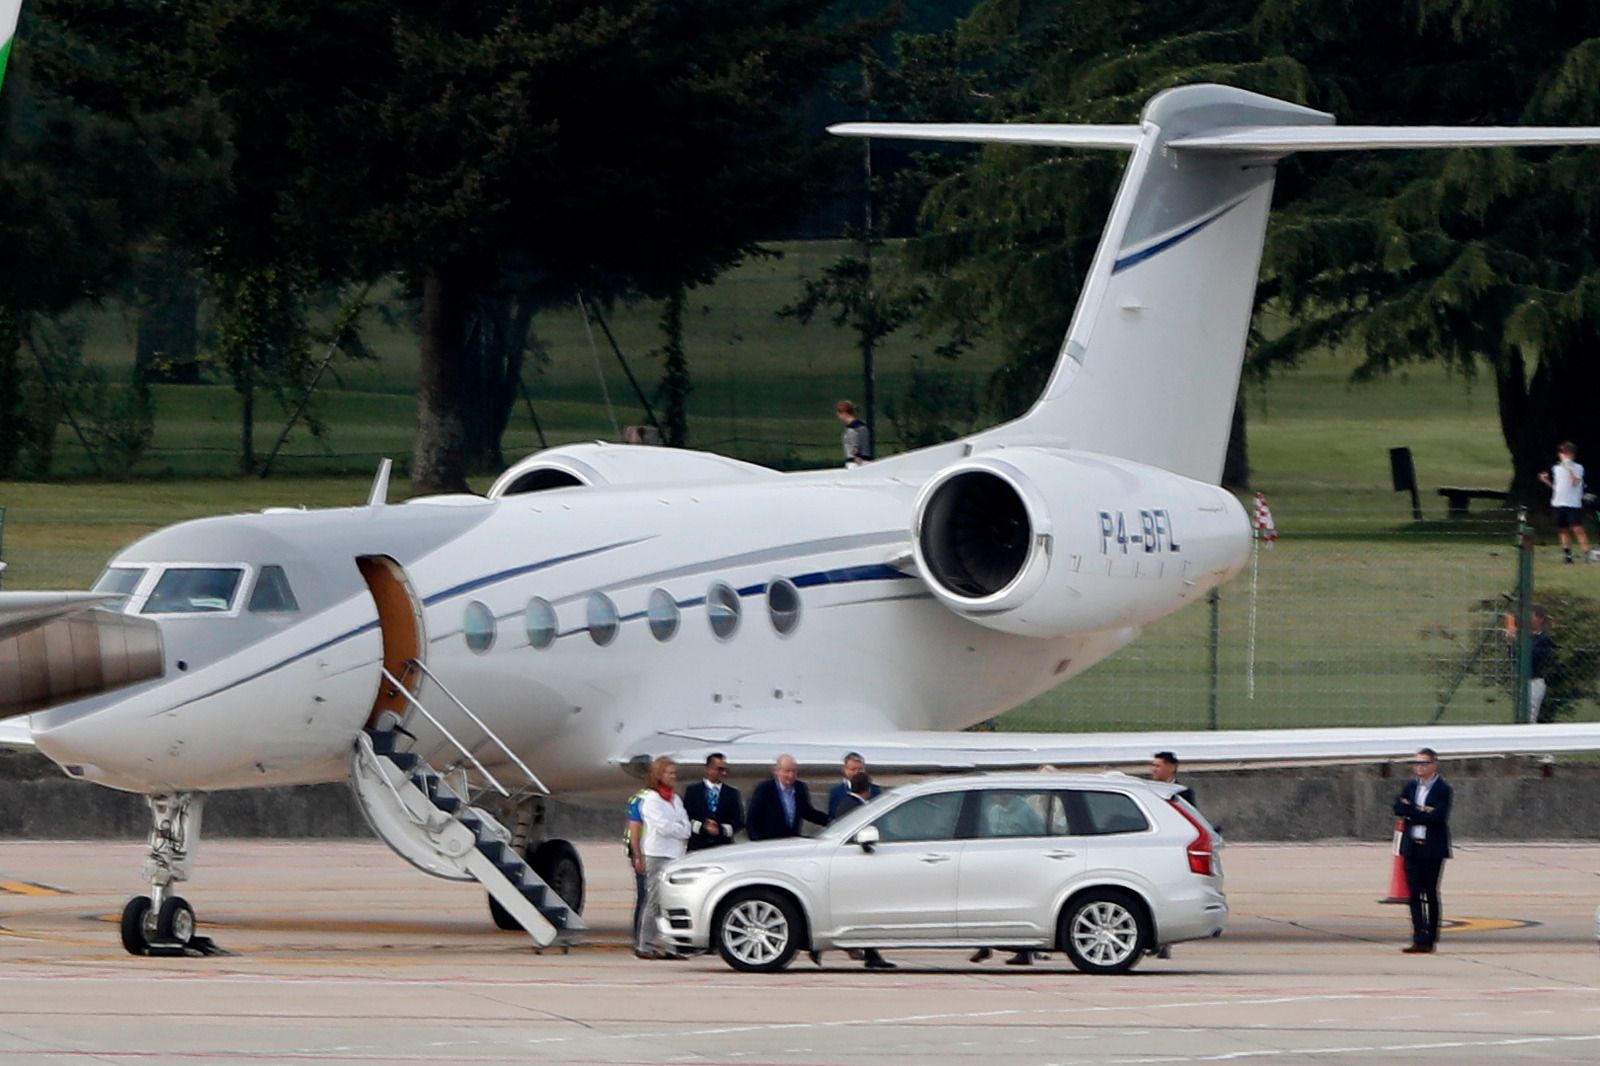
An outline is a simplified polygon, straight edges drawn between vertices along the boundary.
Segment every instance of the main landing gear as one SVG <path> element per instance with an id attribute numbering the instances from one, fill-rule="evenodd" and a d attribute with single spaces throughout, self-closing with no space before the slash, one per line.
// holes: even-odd
<path id="1" fill-rule="evenodd" d="M 198 845 L 204 795 L 193 792 L 146 796 L 154 824 L 148 839 L 149 853 L 140 873 L 151 885 L 149 896 L 135 896 L 125 904 L 119 925 L 122 944 L 129 954 L 171 956 L 215 954 L 218 950 L 209 938 L 197 936 L 194 911 L 184 898 L 171 893 L 173 883 L 189 879 L 189 863 Z"/>
<path id="2" fill-rule="evenodd" d="M 545 797 L 534 795 L 520 798 L 509 807 L 507 820 L 513 833 L 512 845 L 539 877 L 574 913 L 581 914 L 584 906 L 586 886 L 582 863 L 576 848 L 566 840 L 548 836 Z M 496 928 L 507 931 L 520 930 L 520 924 L 490 896 L 487 903 Z"/>

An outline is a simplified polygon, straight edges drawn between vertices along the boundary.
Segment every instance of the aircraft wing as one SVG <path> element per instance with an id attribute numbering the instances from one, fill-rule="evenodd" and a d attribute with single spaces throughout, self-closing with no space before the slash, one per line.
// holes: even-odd
<path id="1" fill-rule="evenodd" d="M 24 716 L 19 718 L 0 720 L 0 751 L 11 750 L 30 750 L 35 747 L 28 718 Z"/>
<path id="2" fill-rule="evenodd" d="M 736 771 L 766 770 L 782 754 L 790 754 L 809 772 L 836 770 L 845 752 L 860 752 L 875 775 L 1036 769 L 1044 764 L 1060 768 L 1145 766 L 1155 751 L 1173 750 L 1187 768 L 1242 768 L 1252 766 L 1392 761 L 1413 754 L 1421 747 L 1433 747 L 1444 758 L 1514 754 L 1545 754 L 1600 750 L 1600 722 L 1555 724 L 1090 733 L 1046 733 L 895 731 L 823 732 L 799 730 L 754 731 L 723 728 L 690 729 L 661 733 L 635 748 L 623 762 L 636 769 L 651 757 L 666 754 L 682 764 L 700 765 L 711 751 L 721 752 Z"/>
<path id="3" fill-rule="evenodd" d="M 119 596 L 89 592 L 44 592 L 21 591 L 17 592 L 0 592 L 0 639 L 18 635 L 54 620 L 99 606 L 117 600 Z"/>

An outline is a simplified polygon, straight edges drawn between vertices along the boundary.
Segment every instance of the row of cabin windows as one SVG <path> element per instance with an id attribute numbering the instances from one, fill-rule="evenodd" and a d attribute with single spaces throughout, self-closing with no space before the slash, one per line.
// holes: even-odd
<path id="1" fill-rule="evenodd" d="M 705 600 L 708 623 L 715 638 L 725 641 L 734 638 L 742 619 L 742 603 L 738 592 L 727 583 L 717 582 L 709 588 Z M 798 589 L 788 579 L 779 579 L 767 585 L 766 598 L 770 621 L 778 635 L 788 636 L 799 624 L 801 605 Z M 676 637 L 681 623 L 681 605 L 663 588 L 652 589 L 643 615 L 654 640 L 664 643 Z M 597 591 L 588 598 L 585 614 L 586 628 L 592 642 L 602 647 L 612 644 L 619 632 L 622 619 L 611 597 Z M 553 606 L 543 598 L 533 597 L 524 612 L 524 626 L 529 645 L 535 649 L 548 649 L 559 635 L 557 615 Z M 472 601 L 465 607 L 463 629 L 465 641 L 470 650 L 482 654 L 494 647 L 498 626 L 492 611 L 480 601 Z"/>

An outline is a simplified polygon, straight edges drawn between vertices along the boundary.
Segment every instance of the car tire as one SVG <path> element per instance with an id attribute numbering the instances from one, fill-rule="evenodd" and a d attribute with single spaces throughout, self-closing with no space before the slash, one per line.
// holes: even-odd
<path id="1" fill-rule="evenodd" d="M 786 967 L 798 951 L 803 928 L 797 909 L 791 900 L 781 893 L 764 889 L 752 889 L 736 893 L 719 907 L 713 929 L 714 942 L 723 960 L 733 969 L 744 972 L 767 973 L 779 971 Z"/>
<path id="2" fill-rule="evenodd" d="M 1076 897 L 1063 912 L 1058 926 L 1058 942 L 1077 970 L 1088 974 L 1107 975 L 1126 973 L 1138 963 L 1150 941 L 1149 921 L 1142 906 L 1127 893 L 1113 889 L 1095 889 Z"/>

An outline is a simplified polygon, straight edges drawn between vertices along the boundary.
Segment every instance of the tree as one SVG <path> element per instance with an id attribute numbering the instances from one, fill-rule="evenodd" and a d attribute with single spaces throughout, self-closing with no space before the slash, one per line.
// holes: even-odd
<path id="1" fill-rule="evenodd" d="M 14 472 L 25 447 L 53 433 L 59 411 L 24 402 L 45 392 L 36 377 L 41 364 L 21 359 L 19 349 L 38 318 L 57 315 L 80 302 L 104 300 L 124 290 L 144 246 L 156 233 L 179 228 L 186 213 L 213 201 L 226 179 L 227 154 L 220 114 L 209 95 L 177 77 L 156 42 L 170 24 L 172 12 L 157 0 L 111 4 L 89 0 L 58 0 L 47 6 L 31 5 L 23 11 L 0 103 L 0 297 L 0 477 Z"/>
<path id="2" fill-rule="evenodd" d="M 1576 439 L 1587 455 L 1600 454 L 1600 425 L 1588 414 L 1600 377 L 1600 283 L 1594 250 L 1600 179 L 1593 149 L 1551 152 L 1373 153 L 1283 160 L 1257 299 L 1289 314 L 1294 328 L 1270 339 L 1253 333 L 1245 375 L 1256 378 L 1322 347 L 1351 340 L 1366 354 L 1358 376 L 1377 375 L 1416 359 L 1440 359 L 1467 375 L 1492 374 L 1518 499 L 1543 502 L 1531 480 L 1563 436 Z M 1540 0 L 1538 17 L 1504 0 L 1463 5 L 1431 0 L 1401 6 L 1385 0 L 1275 0 L 1263 5 L 1201 0 L 1122 3 L 986 0 L 977 6 L 936 75 L 972 93 L 924 94 L 946 102 L 971 97 L 975 117 L 1129 123 L 1154 91 L 1190 81 L 1218 81 L 1324 108 L 1346 123 L 1600 123 L 1600 8 L 1573 0 Z M 933 320 L 999 341 L 1006 361 L 991 384 L 991 398 L 1008 413 L 1036 396 L 1071 314 L 1061 295 L 1078 287 L 1100 230 L 1118 160 L 991 147 L 934 188 L 924 204 L 932 232 L 912 252 L 934 278 Z"/>
<path id="3" fill-rule="evenodd" d="M 1351 340 L 1366 354 L 1358 375 L 1374 376 L 1418 360 L 1440 360 L 1470 378 L 1485 373 L 1495 386 L 1501 429 L 1512 459 L 1511 490 L 1515 500 L 1544 507 L 1549 497 L 1534 480 L 1563 438 L 1572 438 L 1589 457 L 1600 455 L 1600 425 L 1593 416 L 1592 398 L 1600 393 L 1600 153 L 1593 149 L 1354 155 L 1324 162 L 1275 231 L 1264 270 L 1299 326 L 1267 347 L 1268 354 Z M 1338 111 L 1343 122 L 1600 125 L 1600 8 L 1572 0 L 1544 0 L 1535 7 L 1487 0 L 1470 6 L 1428 2 L 1405 8 L 1373 2 L 1356 5 L 1301 49 L 1307 67 L 1320 72 L 1311 101 Z M 1267 32 L 1332 14 L 1331 0 L 1271 4 L 1262 15 Z M 1366 43 L 1355 57 L 1344 50 L 1358 40 Z"/>

